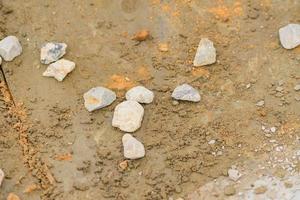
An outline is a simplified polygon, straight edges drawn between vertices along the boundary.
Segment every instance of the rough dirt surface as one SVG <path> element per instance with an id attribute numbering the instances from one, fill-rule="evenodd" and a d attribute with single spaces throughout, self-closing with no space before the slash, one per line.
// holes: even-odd
<path id="1" fill-rule="evenodd" d="M 17 35 L 23 47 L 23 53 L 13 61 L 4 63 L 3 67 L 15 104 L 13 103 L 1 78 L 0 119 L 0 167 L 6 175 L 0 190 L 0 199 L 5 199 L 11 191 L 22 199 L 87 199 L 137 199 L 154 200 L 183 198 L 196 200 L 205 186 L 220 182 L 212 187 L 224 187 L 220 179 L 227 178 L 227 171 L 233 164 L 244 174 L 242 182 L 233 182 L 237 195 L 247 194 L 254 182 L 252 174 L 247 172 L 259 172 L 261 176 L 267 175 L 259 169 L 267 170 L 269 176 L 279 177 L 278 181 L 284 181 L 285 176 L 297 176 L 299 168 L 300 94 L 293 89 L 300 81 L 300 47 L 290 50 L 280 47 L 277 29 L 289 23 L 300 23 L 300 2 L 296 0 L 283 1 L 259 0 L 218 0 L 214 1 L 198 0 L 122 0 L 118 1 L 104 0 L 13 0 L 1 0 L 0 5 L 0 36 Z M 136 85 L 143 85 L 155 92 L 154 102 L 144 106 L 145 114 L 142 127 L 132 135 L 144 144 L 146 151 L 145 158 L 132 161 L 124 161 L 121 138 L 123 133 L 110 125 L 114 107 L 124 99 L 124 92 Z M 61 82 L 41 76 L 47 66 L 40 63 L 40 49 L 43 44 L 50 41 L 65 42 L 68 46 L 67 53 L 64 58 L 76 62 L 76 69 Z M 118 99 L 109 107 L 90 113 L 83 106 L 83 94 L 91 88 L 104 85 L 118 93 Z M 192 63 L 199 42 L 202 37 L 210 38 L 217 50 L 217 63 L 209 66 L 193 68 Z M 171 99 L 171 92 L 178 84 L 187 83 L 200 90 L 202 100 L 198 103 L 182 102 L 178 104 Z M 231 198 L 226 195 L 234 193 L 231 187 L 227 189 L 224 197 L 223 188 L 218 188 L 213 195 L 203 199 Z M 144 41 L 131 40 L 141 30 L 150 34 Z M 265 188 L 254 190 L 254 198 L 264 192 Z M 265 103 L 262 108 L 255 105 L 262 99 Z M 269 127 L 276 127 L 275 134 L 269 131 Z"/>

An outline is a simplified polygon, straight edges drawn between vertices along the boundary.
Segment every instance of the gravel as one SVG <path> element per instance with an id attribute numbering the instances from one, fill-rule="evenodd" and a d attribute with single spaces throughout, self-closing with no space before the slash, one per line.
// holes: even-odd
<path id="1" fill-rule="evenodd" d="M 125 132 L 133 132 L 140 128 L 144 113 L 144 109 L 138 102 L 129 100 L 121 103 L 116 106 L 113 117 L 112 122 L 112 127 L 116 127 Z"/>
<path id="2" fill-rule="evenodd" d="M 111 104 L 116 100 L 116 96 L 115 92 L 103 87 L 96 87 L 92 88 L 87 92 L 83 95 L 84 101 L 84 105 L 86 109 L 90 112 L 107 106 Z"/>
<path id="3" fill-rule="evenodd" d="M 131 100 L 136 101 L 140 103 L 144 103 L 148 104 L 152 102 L 154 98 L 154 93 L 148 89 L 142 86 L 138 86 L 131 88 L 126 94 L 126 98 L 127 100 Z"/>
<path id="4" fill-rule="evenodd" d="M 13 36 L 9 36 L 0 41 L 0 56 L 6 61 L 12 61 L 15 57 L 19 56 L 22 52 L 22 47 L 17 37 Z"/>
<path id="5" fill-rule="evenodd" d="M 281 44 L 285 49 L 292 49 L 300 45 L 300 25 L 298 24 L 289 24 L 279 29 L 279 36 Z"/>
<path id="6" fill-rule="evenodd" d="M 187 84 L 183 84 L 175 88 L 172 94 L 172 97 L 177 100 L 190 101 L 195 102 L 199 102 L 201 99 L 201 97 L 199 93 L 196 89 L 191 86 Z"/>
<path id="7" fill-rule="evenodd" d="M 63 80 L 67 74 L 71 72 L 75 67 L 75 63 L 71 61 L 64 59 L 60 59 L 54 63 L 50 64 L 46 70 L 43 74 L 43 76 L 49 77 L 53 77 L 57 80 L 59 81 L 63 81 Z"/>
<path id="8" fill-rule="evenodd" d="M 212 64 L 216 62 L 216 50 L 214 47 L 213 42 L 206 38 L 202 38 L 198 46 L 197 50 L 193 63 L 194 66 L 201 66 L 208 65 Z"/>
<path id="9" fill-rule="evenodd" d="M 145 156 L 145 151 L 144 146 L 141 142 L 136 139 L 130 134 L 124 134 L 123 138 L 122 136 L 122 140 L 124 151 L 124 157 L 128 159 L 137 159 L 141 158 Z"/>
<path id="10" fill-rule="evenodd" d="M 49 64 L 56 61 L 65 55 L 67 46 L 65 43 L 49 42 L 51 43 L 46 43 L 41 49 L 41 53 L 40 57 L 41 63 L 45 64 Z"/>

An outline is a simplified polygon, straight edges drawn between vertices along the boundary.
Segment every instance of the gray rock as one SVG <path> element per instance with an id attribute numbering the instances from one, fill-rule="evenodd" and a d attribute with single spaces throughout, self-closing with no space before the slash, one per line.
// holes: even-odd
<path id="1" fill-rule="evenodd" d="M 191 86 L 187 84 L 183 84 L 175 88 L 172 94 L 172 96 L 174 99 L 186 101 L 199 102 L 201 99 L 201 97 L 199 93 L 196 89 Z"/>
<path id="2" fill-rule="evenodd" d="M 298 24 L 289 24 L 279 29 L 279 35 L 280 41 L 282 45 L 285 49 L 292 49 L 300 45 L 300 25 Z"/>
<path id="3" fill-rule="evenodd" d="M 43 76 L 49 77 L 53 77 L 59 81 L 62 81 L 68 73 L 70 73 L 75 67 L 75 63 L 71 61 L 64 59 L 60 59 L 62 60 L 59 60 L 54 63 L 50 64 L 46 70 L 43 74 Z"/>
<path id="4" fill-rule="evenodd" d="M 0 41 L 0 54 L 2 58 L 6 61 L 12 61 L 15 57 L 19 56 L 22 52 L 22 47 L 20 43 L 19 42 L 18 38 L 14 36 L 9 36 Z"/>
<path id="5" fill-rule="evenodd" d="M 154 98 L 154 93 L 148 89 L 142 86 L 138 86 L 131 88 L 126 94 L 126 98 L 127 100 L 131 100 L 136 101 L 140 103 L 147 103 L 147 104 L 152 102 Z"/>
<path id="6" fill-rule="evenodd" d="M 206 38 L 202 38 L 198 46 L 197 50 L 193 63 L 194 66 L 201 66 L 208 65 L 212 64 L 216 62 L 216 50 L 214 47 L 213 42 Z"/>
<path id="7" fill-rule="evenodd" d="M 294 88 L 295 91 L 299 91 L 300 89 L 300 84 L 297 84 Z"/>
<path id="8" fill-rule="evenodd" d="M 257 102 L 256 105 L 256 106 L 261 107 L 263 107 L 265 105 L 265 101 L 263 100 L 261 100 Z"/>
<path id="9" fill-rule="evenodd" d="M 236 181 L 242 176 L 238 170 L 234 169 L 229 169 L 228 171 L 228 175 L 231 180 Z"/>
<path id="10" fill-rule="evenodd" d="M 115 109 L 112 121 L 112 127 L 116 127 L 125 132 L 133 132 L 140 128 L 144 113 L 144 109 L 138 102 L 129 100 L 130 101 L 125 101 L 117 105 Z"/>
<path id="11" fill-rule="evenodd" d="M 111 104 L 116 100 L 116 96 L 115 92 L 103 87 L 96 87 L 91 89 L 83 95 L 84 99 L 84 104 L 86 109 L 90 112 L 107 106 Z"/>
<path id="12" fill-rule="evenodd" d="M 4 179 L 5 175 L 3 171 L 2 170 L 1 168 L 0 171 L 0 187 Z"/>
<path id="13" fill-rule="evenodd" d="M 41 63 L 45 64 L 49 64 L 56 61 L 62 57 L 66 52 L 67 45 L 64 43 L 50 42 L 52 43 L 46 43 L 41 49 L 41 53 L 40 57 Z"/>
<path id="14" fill-rule="evenodd" d="M 145 152 L 144 145 L 132 136 L 133 135 L 128 134 L 124 134 L 124 135 L 122 138 L 123 147 L 124 151 L 124 157 L 128 159 L 137 159 L 141 158 L 145 156 Z"/>

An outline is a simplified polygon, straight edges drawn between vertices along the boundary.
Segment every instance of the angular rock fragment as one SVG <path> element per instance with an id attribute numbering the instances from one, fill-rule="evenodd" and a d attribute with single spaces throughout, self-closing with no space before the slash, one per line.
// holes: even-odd
<path id="1" fill-rule="evenodd" d="M 89 112 L 105 107 L 111 104 L 115 101 L 116 97 L 116 96 L 115 92 L 103 87 L 96 87 L 91 89 L 83 95 L 84 99 L 84 104 L 86 108 Z"/>
<path id="2" fill-rule="evenodd" d="M 216 50 L 214 47 L 213 42 L 206 38 L 202 38 L 198 46 L 197 50 L 193 63 L 194 66 L 201 66 L 208 65 L 212 64 L 216 62 Z"/>
<path id="3" fill-rule="evenodd" d="M 126 98 L 127 100 L 131 100 L 136 101 L 140 103 L 147 103 L 147 104 L 152 102 L 154 97 L 154 93 L 148 89 L 142 86 L 138 86 L 131 88 L 126 94 Z"/>
<path id="4" fill-rule="evenodd" d="M 0 187 L 3 181 L 5 176 L 3 171 L 2 170 L 1 168 L 0 171 Z"/>
<path id="5" fill-rule="evenodd" d="M 285 49 L 292 49 L 300 45 L 300 24 L 289 24 L 279 29 L 279 36 L 281 44 Z"/>
<path id="6" fill-rule="evenodd" d="M 191 86 L 187 84 L 183 84 L 175 88 L 172 94 L 172 96 L 174 99 L 186 101 L 199 102 L 201 99 L 201 97 L 199 93 L 196 89 Z"/>
<path id="7" fill-rule="evenodd" d="M 125 101 L 117 105 L 115 109 L 112 121 L 112 127 L 116 127 L 125 132 L 133 132 L 140 128 L 144 113 L 144 109 L 138 102 L 129 100 L 130 101 Z"/>
<path id="8" fill-rule="evenodd" d="M 145 152 L 144 145 L 132 136 L 129 134 L 125 134 L 122 138 L 123 147 L 124 151 L 124 157 L 130 159 L 137 159 L 141 158 L 145 156 Z"/>
<path id="9" fill-rule="evenodd" d="M 17 37 L 13 36 L 9 36 L 0 41 L 0 56 L 6 61 L 12 61 L 15 57 L 19 56 L 22 52 L 22 47 Z"/>
<path id="10" fill-rule="evenodd" d="M 66 52 L 67 45 L 64 43 L 50 42 L 52 43 L 46 43 L 41 49 L 41 53 L 40 57 L 41 63 L 45 64 L 49 64 L 56 61 L 62 57 Z"/>
<path id="11" fill-rule="evenodd" d="M 50 64 L 46 70 L 43 74 L 43 76 L 49 77 L 53 77 L 59 81 L 62 81 L 68 73 L 70 73 L 75 67 L 75 63 L 71 61 L 64 59 L 60 59 L 62 60 L 59 60 L 54 63 Z"/>

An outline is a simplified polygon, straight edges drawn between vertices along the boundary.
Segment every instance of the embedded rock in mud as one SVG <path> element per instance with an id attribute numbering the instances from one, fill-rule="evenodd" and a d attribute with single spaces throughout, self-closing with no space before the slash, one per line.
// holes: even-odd
<path id="1" fill-rule="evenodd" d="M 22 47 L 17 37 L 13 36 L 9 36 L 0 41 L 0 54 L 2 58 L 6 61 L 12 61 L 15 57 L 19 56 L 22 52 Z"/>
<path id="2" fill-rule="evenodd" d="M 148 89 L 142 86 L 137 86 L 135 87 L 134 87 L 128 91 L 127 91 L 126 95 L 126 99 L 136 101 L 140 103 L 147 103 L 147 104 L 152 102 L 154 98 L 154 93 Z"/>
<path id="3" fill-rule="evenodd" d="M 0 169 L 0 187 L 3 181 L 5 176 L 3 171 L 4 170 Z"/>
<path id="4" fill-rule="evenodd" d="M 144 113 L 144 109 L 138 102 L 129 100 L 130 101 L 125 101 L 117 105 L 115 109 L 112 121 L 112 126 L 116 127 L 125 132 L 133 132 L 140 128 Z"/>
<path id="5" fill-rule="evenodd" d="M 75 63 L 71 61 L 64 59 L 60 59 L 62 60 L 59 60 L 54 63 L 50 64 L 46 70 L 43 74 L 43 76 L 49 77 L 53 77 L 59 81 L 62 81 L 68 73 L 70 73 L 75 67 Z"/>
<path id="6" fill-rule="evenodd" d="M 126 134 L 122 137 L 122 141 L 124 150 L 124 157 L 130 159 L 137 159 L 141 158 L 145 156 L 145 152 L 144 145 L 132 136 L 130 134 Z"/>
<path id="7" fill-rule="evenodd" d="M 292 49 L 300 45 L 300 24 L 289 24 L 279 29 L 279 35 L 280 41 L 282 45 L 285 49 Z"/>
<path id="8" fill-rule="evenodd" d="M 41 49 L 41 53 L 40 57 L 41 63 L 45 64 L 49 64 L 56 61 L 62 57 L 66 52 L 67 45 L 64 43 L 50 42 L 52 43 L 46 43 Z"/>
<path id="9" fill-rule="evenodd" d="M 111 104 L 116 100 L 116 96 L 115 92 L 103 87 L 96 87 L 91 89 L 83 95 L 84 99 L 84 104 L 86 109 L 90 112 L 107 106 Z"/>
<path id="10" fill-rule="evenodd" d="M 173 92 L 172 95 L 173 98 L 179 100 L 187 101 L 198 102 L 201 100 L 201 97 L 199 93 L 196 89 L 191 86 L 187 84 L 183 84 L 181 85 L 176 87 Z"/>
<path id="11" fill-rule="evenodd" d="M 197 50 L 193 63 L 194 66 L 201 66 L 208 65 L 212 64 L 216 62 L 216 50 L 214 47 L 213 42 L 206 38 L 202 38 L 198 46 Z"/>

